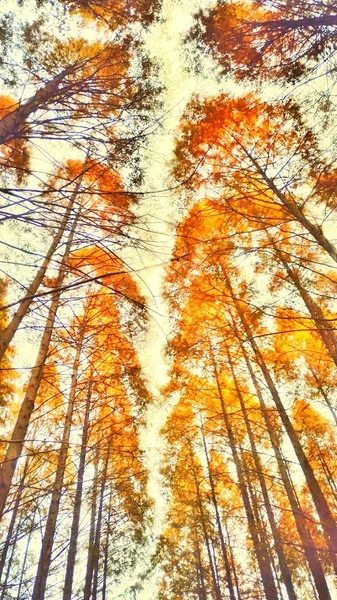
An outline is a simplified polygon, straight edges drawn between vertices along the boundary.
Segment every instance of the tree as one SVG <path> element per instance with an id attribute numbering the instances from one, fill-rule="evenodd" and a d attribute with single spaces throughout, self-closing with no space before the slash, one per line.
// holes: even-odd
<path id="1" fill-rule="evenodd" d="M 266 473 L 258 455 L 271 445 L 284 489 L 280 488 L 278 498 L 282 498 L 283 510 L 285 493 L 290 506 L 318 596 L 327 599 L 331 596 L 323 568 L 329 573 L 333 560 L 333 533 L 326 530 L 326 521 L 321 509 L 324 502 L 334 521 L 334 499 L 331 495 L 331 468 L 324 459 L 326 474 L 322 479 L 322 463 L 317 463 L 310 449 L 304 458 L 302 442 L 297 436 L 295 426 L 290 420 L 273 378 L 274 369 L 288 386 L 287 366 L 278 359 L 280 351 L 273 354 L 273 344 L 283 343 L 276 330 L 269 324 L 267 329 L 263 322 L 264 313 L 268 314 L 259 297 L 246 283 L 247 271 L 242 268 L 242 256 L 239 252 L 246 234 L 245 220 L 238 231 L 234 243 L 228 242 L 227 236 L 232 214 L 220 202 L 217 206 L 214 201 L 199 201 L 179 226 L 175 255 L 179 260 L 170 267 L 167 294 L 179 326 L 171 343 L 173 362 L 171 391 L 177 390 L 186 385 L 190 386 L 195 407 L 197 390 L 203 390 L 203 402 L 196 410 L 206 412 L 214 420 L 215 414 L 211 407 L 209 379 L 213 370 L 219 397 L 227 398 L 222 403 L 231 451 L 241 479 L 241 489 L 246 488 L 246 516 L 252 521 L 250 530 L 254 544 L 255 553 L 259 552 L 259 540 L 263 540 L 264 553 L 275 564 L 274 551 L 278 559 L 282 581 L 287 582 L 287 572 L 296 595 L 296 581 L 282 533 L 283 524 L 275 518 L 272 509 L 276 499 L 271 500 L 266 482 L 270 478 L 277 482 L 277 473 Z M 280 422 L 274 423 L 269 415 L 271 398 L 275 403 L 278 414 L 290 439 L 307 480 L 304 502 L 298 500 L 287 463 L 280 448 Z M 311 527 L 308 515 L 308 502 L 311 507 L 310 494 L 325 530 L 326 546 L 332 553 L 323 552 L 320 533 Z M 250 450 L 247 454 L 242 447 L 244 443 L 239 436 L 239 424 L 231 425 L 229 409 L 234 416 L 238 411 L 233 405 L 233 389 L 237 397 Z M 281 283 L 278 279 L 278 286 L 273 288 L 276 300 L 270 299 L 270 306 L 279 306 L 282 299 L 280 295 Z M 292 363 L 299 355 L 299 341 L 294 340 L 292 347 Z M 258 235 L 261 241 L 266 239 L 265 231 L 273 230 L 271 225 L 262 227 Z M 279 322 L 285 330 L 294 330 L 290 321 L 284 319 Z M 250 403 L 252 389 L 257 395 L 260 407 Z M 261 243 L 261 253 L 270 253 L 272 246 Z M 193 383 L 193 374 L 197 373 L 205 378 L 199 383 Z M 310 326 L 308 337 L 317 335 L 314 327 Z M 266 430 L 269 436 L 261 449 L 261 432 L 263 441 Z M 295 287 L 298 297 L 303 301 L 300 289 Z M 304 568 L 300 558 L 297 568 Z M 224 395 L 226 389 L 230 390 L 230 397 Z M 259 413 L 262 420 L 254 420 Z M 262 267 L 267 269 L 268 263 L 264 262 Z M 258 505 L 261 497 L 263 509 Z M 254 252 L 260 254 L 258 245 Z M 274 339 L 267 336 L 274 332 Z M 308 324 L 301 329 L 307 330 Z"/>
<path id="2" fill-rule="evenodd" d="M 200 12 L 197 16 L 197 24 L 191 34 L 192 40 L 196 36 L 207 45 L 226 73 L 233 73 L 236 79 L 267 80 L 277 81 L 281 79 L 293 82 L 321 71 L 332 73 L 334 68 L 334 54 L 336 47 L 337 12 L 335 6 L 328 2 L 300 2 L 292 3 L 275 0 L 258 0 L 241 2 L 219 2 L 210 12 Z"/>

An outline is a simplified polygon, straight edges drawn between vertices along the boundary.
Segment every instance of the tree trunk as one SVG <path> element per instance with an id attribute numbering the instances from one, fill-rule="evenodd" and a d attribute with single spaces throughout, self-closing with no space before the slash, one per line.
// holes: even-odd
<path id="1" fill-rule="evenodd" d="M 15 499 L 13 510 L 7 533 L 6 540 L 1 552 L 0 565 L 0 581 L 1 581 L 4 568 L 6 561 L 7 555 L 11 542 L 13 533 L 17 518 L 19 507 L 27 473 L 29 464 L 29 460 L 27 456 L 25 463 L 24 470 L 20 481 Z"/>
<path id="2" fill-rule="evenodd" d="M 291 481 L 284 461 L 280 450 L 279 443 L 275 434 L 273 426 L 269 416 L 268 410 L 264 402 L 263 395 L 245 348 L 242 345 L 242 352 L 255 389 L 267 430 L 275 455 L 281 477 L 294 518 L 296 526 L 303 548 L 306 559 L 313 577 L 320 600 L 332 600 L 322 567 L 318 556 L 309 530 L 307 529 L 305 516 L 295 495 Z"/>
<path id="3" fill-rule="evenodd" d="M 318 391 L 320 392 L 325 402 L 328 407 L 335 422 L 335 423 L 337 427 L 337 416 L 336 411 L 332 405 L 327 393 L 326 392 L 323 387 L 323 386 L 314 370 L 311 367 L 310 370 L 316 382 Z"/>
<path id="4" fill-rule="evenodd" d="M 225 520 L 224 524 L 226 532 L 227 543 L 229 548 L 231 564 L 235 583 L 235 587 L 238 600 L 241 600 L 241 596 L 239 583 L 236 566 L 235 564 L 235 560 L 231 544 L 229 532 L 227 525 L 226 520 Z"/>
<path id="5" fill-rule="evenodd" d="M 112 442 L 112 436 L 110 436 L 107 441 L 107 452 L 105 460 L 102 474 L 102 478 L 97 519 L 93 552 L 93 573 L 92 596 L 92 600 L 97 600 L 98 586 L 99 561 L 100 555 L 101 536 L 102 528 L 103 515 L 104 503 L 104 496 L 106 487 L 107 479 L 107 473 L 110 455 L 111 446 Z"/>
<path id="6" fill-rule="evenodd" d="M 270 190 L 272 191 L 291 216 L 307 230 L 317 242 L 329 255 L 337 263 L 337 250 L 333 244 L 326 238 L 320 228 L 311 222 L 303 213 L 300 207 L 289 197 L 289 198 L 282 192 L 278 189 L 273 180 L 269 178 L 265 171 L 261 167 L 256 159 L 241 145 L 243 150 L 265 182 Z"/>
<path id="7" fill-rule="evenodd" d="M 257 473 L 268 518 L 275 545 L 275 549 L 278 559 L 282 578 L 286 588 L 289 600 L 298 600 L 294 588 L 289 567 L 284 553 L 283 546 L 270 501 L 267 487 L 259 454 L 256 445 L 254 436 L 246 408 L 235 372 L 229 350 L 227 349 L 227 355 L 236 391 L 240 404 L 250 443 L 255 467 Z"/>
<path id="8" fill-rule="evenodd" d="M 26 123 L 27 118 L 41 108 L 45 109 L 47 105 L 59 98 L 59 87 L 65 79 L 67 75 L 76 69 L 78 65 L 76 64 L 68 67 L 52 79 L 46 83 L 44 87 L 39 89 L 31 98 L 0 119 L 0 144 L 5 144 L 15 139 L 26 137 L 28 127 Z"/>
<path id="9" fill-rule="evenodd" d="M 280 590 L 280 583 L 275 565 L 274 556 L 272 552 L 267 530 L 266 524 L 261 514 L 261 510 L 257 498 L 256 492 L 252 482 L 251 469 L 247 463 L 245 453 L 241 445 L 238 448 L 240 455 L 240 460 L 242 467 L 243 476 L 253 513 L 260 541 L 260 544 L 267 556 L 274 579 L 276 589 L 278 590 L 277 598 L 282 597 Z"/>
<path id="10" fill-rule="evenodd" d="M 35 406 L 35 401 L 37 396 L 43 373 L 43 368 L 47 357 L 57 311 L 59 306 L 61 291 L 56 291 L 53 295 L 39 349 L 35 365 L 32 370 L 26 391 L 5 457 L 1 466 L 0 477 L 0 517 L 1 519 L 14 474 L 17 462 L 21 454 L 30 420 L 32 414 Z M 66 264 L 72 245 L 77 219 L 76 217 L 68 239 L 56 283 L 56 289 L 61 287 L 65 278 L 67 265 Z"/>
<path id="11" fill-rule="evenodd" d="M 33 528 L 31 528 L 28 535 L 25 550 L 23 561 L 21 569 L 20 578 L 16 600 L 22 600 L 22 597 L 21 592 L 23 584 L 27 561 L 28 559 L 28 555 L 30 543 L 33 531 Z"/>
<path id="12" fill-rule="evenodd" d="M 91 509 L 89 540 L 87 558 L 86 572 L 85 583 L 83 593 L 83 600 L 89 600 L 91 595 L 91 589 L 93 573 L 93 562 L 95 539 L 96 511 L 97 513 L 97 500 L 98 478 L 98 461 L 96 456 L 94 464 L 95 472 L 93 480 L 92 490 Z"/>
<path id="13" fill-rule="evenodd" d="M 196 568 L 197 566 L 198 582 L 198 596 L 199 600 L 207 600 L 207 595 L 204 574 L 204 569 L 202 563 L 200 547 L 198 535 L 197 524 L 195 515 L 193 510 L 194 521 L 195 537 L 195 545 L 196 551 L 197 563 Z"/>
<path id="14" fill-rule="evenodd" d="M 290 440 L 305 477 L 314 503 L 323 529 L 328 547 L 331 553 L 331 557 L 336 574 L 337 572 L 337 526 L 324 495 L 316 478 L 310 463 L 305 454 L 288 415 L 284 407 L 268 368 L 259 349 L 239 303 L 235 297 L 228 277 L 226 276 L 227 284 L 239 317 L 244 328 L 247 338 L 252 348 L 263 375 L 279 414 L 284 427 Z"/>
<path id="15" fill-rule="evenodd" d="M 107 593 L 108 573 L 108 569 L 109 547 L 109 537 L 110 529 L 109 529 L 111 517 L 112 490 L 112 485 L 110 488 L 109 502 L 108 507 L 107 524 L 106 533 L 104 545 L 104 556 L 103 571 L 102 594 L 101 600 L 107 600 Z"/>
<path id="16" fill-rule="evenodd" d="M 333 27 L 337 27 L 337 15 L 323 15 L 318 17 L 305 17 L 297 19 L 282 19 L 263 21 L 252 21 L 248 23 L 253 27 L 270 30 L 281 29 L 285 31 L 294 30 L 312 30 L 318 31 L 326 26 Z"/>
<path id="17" fill-rule="evenodd" d="M 8 583 L 13 561 L 14 555 L 16 549 L 17 541 L 19 533 L 19 527 L 17 527 L 13 540 L 13 541 L 10 554 L 6 571 L 3 583 L 2 591 L 1 595 L 0 600 L 6 600 L 4 599 L 11 596 L 8 593 Z"/>
<path id="18" fill-rule="evenodd" d="M 230 600 L 236 600 L 235 596 L 229 560 L 226 546 L 223 534 L 221 522 L 217 500 L 216 495 L 212 472 L 211 473 L 210 463 L 207 446 L 202 426 L 201 427 L 201 431 L 206 460 L 208 472 L 209 482 L 210 482 L 212 499 L 215 512 L 217 526 L 220 542 L 223 559 L 225 568 L 227 584 L 229 592 Z"/>
<path id="19" fill-rule="evenodd" d="M 200 495 L 199 484 L 195 470 L 195 466 L 193 458 L 193 453 L 190 445 L 191 465 L 194 479 L 197 498 L 197 503 L 199 511 L 200 516 L 200 520 L 203 532 L 204 538 L 205 543 L 210 566 L 212 578 L 214 591 L 216 600 L 222 600 L 222 596 L 218 584 L 209 541 L 209 537 L 206 524 L 203 506 L 202 501 Z"/>
<path id="20" fill-rule="evenodd" d="M 316 326 L 318 334 L 319 334 L 329 353 L 336 366 L 337 366 L 337 339 L 333 328 L 328 320 L 324 318 L 324 315 L 320 307 L 312 298 L 303 286 L 297 273 L 288 263 L 283 257 L 281 251 L 276 246 L 272 239 L 272 243 L 276 256 L 281 263 L 290 279 L 299 293 L 310 315 Z"/>
<path id="21" fill-rule="evenodd" d="M 267 600 L 273 600 L 277 599 L 277 590 L 275 586 L 273 575 L 269 560 L 259 538 L 257 525 L 254 516 L 250 502 L 244 479 L 242 467 L 238 453 L 235 438 L 228 415 L 222 391 L 217 367 L 211 346 L 210 346 L 210 353 L 213 366 L 214 374 L 221 406 L 223 416 L 226 427 L 230 445 L 238 477 L 240 490 L 244 505 L 250 534 L 252 539 L 255 552 L 261 575 L 263 587 Z"/>
<path id="22" fill-rule="evenodd" d="M 64 216 L 44 259 L 42 264 L 38 270 L 34 279 L 28 289 L 26 294 L 20 303 L 18 308 L 7 326 L 0 334 L 0 360 L 1 360 L 23 319 L 27 313 L 32 302 L 41 284 L 60 241 L 66 229 L 82 179 L 82 175 L 71 197 Z"/>
<path id="23" fill-rule="evenodd" d="M 46 585 L 50 567 L 56 526 L 63 487 L 66 463 L 67 459 L 74 406 L 76 397 L 76 389 L 85 329 L 85 324 L 83 320 L 80 326 L 79 335 L 73 367 L 70 387 L 70 391 L 61 444 L 49 510 L 40 555 L 34 587 L 33 589 L 32 600 L 43 600 L 45 596 Z"/>
<path id="24" fill-rule="evenodd" d="M 63 593 L 63 600 L 71 600 L 73 580 L 77 548 L 77 544 L 79 529 L 80 515 L 82 499 L 83 483 L 85 467 L 86 453 L 86 449 L 88 434 L 89 418 L 91 402 L 92 388 L 91 380 L 89 380 L 88 392 L 86 401 L 84 421 L 82 434 L 78 473 L 73 514 L 68 553 L 66 570 Z"/>

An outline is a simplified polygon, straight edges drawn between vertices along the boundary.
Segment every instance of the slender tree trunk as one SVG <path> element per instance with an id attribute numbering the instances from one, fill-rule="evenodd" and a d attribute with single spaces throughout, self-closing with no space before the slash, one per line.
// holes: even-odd
<path id="1" fill-rule="evenodd" d="M 231 544 L 229 532 L 227 524 L 225 519 L 224 525 L 226 532 L 227 544 L 229 548 L 231 566 L 234 578 L 235 583 L 235 587 L 238 600 L 241 600 L 241 596 L 239 583 L 236 566 L 235 563 L 235 558 L 233 552 L 232 546 Z"/>
<path id="2" fill-rule="evenodd" d="M 333 328 L 330 323 L 325 317 L 319 305 L 313 300 L 311 296 L 302 285 L 299 275 L 284 259 L 280 250 L 276 246 L 274 241 L 272 239 L 272 243 L 276 256 L 284 268 L 289 278 L 292 282 L 299 293 L 310 315 L 316 326 L 317 331 L 326 347 L 330 356 L 337 367 L 337 338 Z"/>
<path id="3" fill-rule="evenodd" d="M 24 297 L 21 301 L 18 308 L 7 326 L 0 334 L 0 360 L 1 360 L 23 319 L 27 313 L 37 291 L 42 283 L 44 277 L 56 250 L 65 232 L 78 192 L 83 177 L 81 176 L 70 199 L 69 203 L 63 218 L 50 246 L 44 259 L 42 264 L 38 270 Z"/>
<path id="4" fill-rule="evenodd" d="M 281 453 L 278 440 L 266 406 L 264 401 L 262 392 L 245 348 L 242 345 L 242 352 L 255 389 L 267 430 L 277 462 L 281 477 L 294 518 L 296 526 L 303 548 L 306 559 L 313 577 L 320 600 L 332 600 L 323 570 L 314 545 L 314 542 L 308 529 L 305 516 L 296 497 L 286 466 Z"/>
<path id="5" fill-rule="evenodd" d="M 276 597 L 279 598 L 280 584 L 275 565 L 274 556 L 272 552 L 266 525 L 265 520 L 263 519 L 255 490 L 253 486 L 251 474 L 251 469 L 247 463 L 245 453 L 241 445 L 238 448 L 240 455 L 240 460 L 242 467 L 243 476 L 253 513 L 260 541 L 260 545 L 262 550 L 267 556 L 273 576 L 276 588 L 278 592 Z"/>
<path id="6" fill-rule="evenodd" d="M 243 150 L 269 188 L 281 202 L 291 216 L 307 230 L 317 242 L 329 255 L 337 263 L 337 248 L 325 237 L 320 228 L 310 221 L 303 213 L 300 207 L 289 197 L 278 189 L 273 180 L 269 178 L 264 169 L 259 164 L 257 160 L 241 145 Z"/>
<path id="7" fill-rule="evenodd" d="M 80 326 L 79 334 L 73 368 L 70 387 L 70 391 L 61 444 L 49 510 L 40 555 L 38 567 L 32 596 L 32 600 L 43 600 L 45 596 L 46 585 L 50 567 L 57 520 L 59 511 L 59 507 L 62 494 L 66 463 L 67 459 L 74 406 L 76 397 L 76 389 L 85 329 L 85 322 L 83 321 Z"/>
<path id="8" fill-rule="evenodd" d="M 311 367 L 310 370 L 316 382 L 318 391 L 320 392 L 325 402 L 329 409 L 334 420 L 336 425 L 337 425 L 337 416 L 336 411 L 332 405 L 328 395 L 324 389 L 323 386 L 314 370 Z"/>
<path id="9" fill-rule="evenodd" d="M 84 475 L 86 455 L 86 449 L 88 434 L 90 408 L 91 404 L 92 386 L 91 380 L 89 380 L 88 392 L 86 400 L 84 421 L 83 426 L 78 472 L 72 523 L 70 535 L 70 542 L 68 551 L 67 562 L 63 593 L 63 600 L 71 600 L 73 580 L 77 547 L 82 497 Z"/>
<path id="10" fill-rule="evenodd" d="M 216 548 L 214 543 L 214 539 L 212 536 L 210 539 L 210 545 L 213 562 L 214 566 L 214 570 L 216 579 L 216 585 L 217 589 L 221 592 L 220 581 L 218 564 Z"/>
<path id="11" fill-rule="evenodd" d="M 10 521 L 7 533 L 6 540 L 1 552 L 0 565 L 0 581 L 1 581 L 4 568 L 6 561 L 8 551 L 11 544 L 14 527 L 16 523 L 18 512 L 27 474 L 29 464 L 29 460 L 30 459 L 26 458 L 24 469 L 18 488 Z"/>
<path id="12" fill-rule="evenodd" d="M 111 517 L 112 490 L 112 487 L 110 487 L 109 502 L 108 507 L 107 524 L 105 540 L 104 545 L 104 556 L 103 571 L 102 594 L 101 600 L 107 600 L 107 593 L 108 573 L 108 569 L 109 547 L 109 535 L 110 529 L 109 529 Z"/>
<path id="13" fill-rule="evenodd" d="M 244 505 L 247 518 L 248 525 L 261 575 L 263 587 L 267 600 L 275 600 L 277 597 L 277 590 L 275 586 L 271 565 L 259 538 L 258 531 L 248 494 L 244 480 L 243 471 L 238 452 L 235 438 L 228 415 L 226 406 L 222 392 L 218 370 L 211 346 L 210 353 L 213 366 L 214 374 L 221 406 L 223 416 L 227 431 L 229 441 L 238 477 L 240 490 Z"/>
<path id="14" fill-rule="evenodd" d="M 222 596 L 218 584 L 214 565 L 211 550 L 209 541 L 209 537 L 206 524 L 202 500 L 200 496 L 199 484 L 195 470 L 195 466 L 193 458 L 193 453 L 190 445 L 191 464 L 195 486 L 197 498 L 197 503 L 199 511 L 201 524 L 205 543 L 211 571 L 213 586 L 214 591 L 216 600 L 222 600 Z"/>
<path id="15" fill-rule="evenodd" d="M 271 504 L 260 458 L 255 441 L 255 439 L 245 404 L 234 369 L 233 363 L 227 347 L 227 355 L 236 391 L 240 404 L 252 451 L 253 458 L 256 471 L 260 485 L 264 502 L 269 522 L 275 545 L 275 549 L 278 559 L 283 580 L 288 594 L 289 600 L 298 600 L 294 588 L 291 575 L 284 552 L 280 534 L 276 522 Z"/>
<path id="16" fill-rule="evenodd" d="M 255 28 L 259 28 L 269 30 L 281 29 L 285 31 L 301 29 L 299 30 L 313 30 L 318 31 L 328 26 L 333 27 L 337 27 L 337 15 L 324 15 L 317 17 L 305 17 L 297 19 L 282 19 L 262 21 L 257 22 L 252 20 L 249 25 Z"/>
<path id="17" fill-rule="evenodd" d="M 41 108 L 45 108 L 52 102 L 59 98 L 60 90 L 60 85 L 65 82 L 66 77 L 79 66 L 80 63 L 70 66 L 65 69 L 59 74 L 49 81 L 33 95 L 30 99 L 23 103 L 18 105 L 15 109 L 0 119 L 0 144 L 5 144 L 15 139 L 26 137 L 28 127 L 26 123 L 27 118 Z M 69 94 L 69 86 L 74 86 L 74 94 L 77 88 L 72 83 L 68 84 L 68 96 Z"/>
<path id="18" fill-rule="evenodd" d="M 55 320 L 60 301 L 61 291 L 56 291 L 53 296 L 50 306 L 35 365 L 32 370 L 26 391 L 5 457 L 1 466 L 0 477 L 0 519 L 3 513 L 18 459 L 21 455 L 31 416 L 35 406 L 35 402 L 43 374 L 43 370 L 48 353 Z M 68 239 L 56 283 L 56 289 L 61 287 L 66 276 L 67 260 L 72 246 L 73 238 L 77 221 L 76 217 Z"/>
<path id="19" fill-rule="evenodd" d="M 107 480 L 107 473 L 110 455 L 111 446 L 112 442 L 112 435 L 108 439 L 107 452 L 105 460 L 102 474 L 102 478 L 97 519 L 95 535 L 95 539 L 93 551 L 93 573 L 92 596 L 92 600 L 97 600 L 98 586 L 99 562 L 100 554 L 101 536 L 103 516 L 104 502 L 104 498 Z"/>
<path id="20" fill-rule="evenodd" d="M 96 458 L 94 463 L 95 473 L 93 480 L 92 492 L 91 509 L 90 529 L 89 536 L 89 540 L 87 558 L 86 572 L 85 583 L 83 593 L 83 600 L 89 600 L 91 595 L 91 589 L 93 573 L 94 566 L 93 565 L 94 552 L 95 538 L 95 527 L 96 523 L 97 501 L 98 479 L 98 459 Z"/>
<path id="21" fill-rule="evenodd" d="M 331 559 L 337 574 L 337 526 L 324 495 L 316 478 L 310 463 L 305 454 L 288 415 L 284 407 L 268 368 L 254 338 L 254 335 L 247 322 L 240 305 L 235 297 L 228 277 L 226 276 L 227 284 L 239 317 L 244 328 L 248 340 L 254 352 L 256 358 L 279 414 L 284 427 L 290 440 L 305 477 L 314 503 L 324 532 L 326 541 L 331 553 Z"/>
<path id="22" fill-rule="evenodd" d="M 21 592 L 24 580 L 24 576 L 26 571 L 26 564 L 27 564 L 29 548 L 33 531 L 33 528 L 31 528 L 28 535 L 25 550 L 22 566 L 21 568 L 20 579 L 17 593 L 16 600 L 22 600 L 22 597 Z"/>
<path id="23" fill-rule="evenodd" d="M 229 592 L 230 599 L 235 600 L 235 596 L 229 560 L 226 546 L 223 533 L 222 528 L 218 505 L 216 496 L 215 487 L 212 474 L 206 441 L 202 426 L 201 427 L 201 431 L 203 443 L 207 465 L 209 481 L 210 482 L 212 499 L 215 512 L 217 526 L 220 542 L 223 559 L 225 568 L 227 584 Z"/>
<path id="24" fill-rule="evenodd" d="M 203 568 L 201 555 L 197 525 L 197 520 L 193 511 L 194 518 L 195 540 L 195 544 L 197 560 L 198 585 L 198 596 L 199 600 L 207 600 L 207 595 L 205 583 L 204 572 L 204 568 Z"/>
<path id="25" fill-rule="evenodd" d="M 8 597 L 8 585 L 9 577 L 11 572 L 12 564 L 17 544 L 17 541 L 19 533 L 19 527 L 17 527 L 13 540 L 13 541 L 10 554 L 6 571 L 3 583 L 2 591 L 1 595 L 0 600 L 3 600 Z"/>

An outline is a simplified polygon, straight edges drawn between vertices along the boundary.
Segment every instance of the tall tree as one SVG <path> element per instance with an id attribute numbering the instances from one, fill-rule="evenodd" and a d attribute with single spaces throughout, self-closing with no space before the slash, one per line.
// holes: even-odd
<path id="1" fill-rule="evenodd" d="M 193 36 L 198 35 L 203 42 L 207 44 L 225 71 L 233 73 L 237 79 L 264 79 L 276 81 L 281 78 L 290 81 L 296 81 L 306 75 L 319 72 L 319 68 L 323 66 L 324 72 L 333 70 L 333 61 L 329 62 L 336 49 L 337 15 L 336 7 L 329 2 L 285 2 L 281 0 L 259 0 L 240 3 L 235 1 L 227 2 L 219 1 L 212 10 L 199 13 L 197 20 L 198 24 L 193 31 Z"/>

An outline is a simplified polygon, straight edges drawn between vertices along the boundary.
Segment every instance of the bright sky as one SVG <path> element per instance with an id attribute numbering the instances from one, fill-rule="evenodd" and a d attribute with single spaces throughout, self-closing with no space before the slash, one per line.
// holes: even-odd
<path id="1" fill-rule="evenodd" d="M 149 241 L 154 251 L 152 257 L 147 253 L 139 257 L 140 265 L 154 266 L 140 273 L 144 283 L 143 290 L 148 298 L 149 306 L 153 309 L 146 338 L 146 350 L 142 352 L 141 358 L 146 375 L 158 400 L 158 406 L 149 408 L 147 429 L 143 442 L 146 450 L 150 477 L 150 493 L 156 498 L 156 533 L 160 531 L 165 513 L 166 502 L 160 491 L 159 472 L 163 447 L 159 434 L 169 408 L 161 405 L 160 388 L 166 381 L 168 366 L 163 354 L 169 331 L 169 324 L 166 307 L 161 296 L 161 287 L 165 270 L 165 264 L 170 258 L 174 243 L 174 231 L 172 226 L 176 221 L 176 207 L 180 190 L 168 191 L 152 194 L 143 200 L 138 209 L 138 214 L 145 215 L 150 230 Z M 207 94 L 217 92 L 218 88 L 215 80 L 196 77 L 194 73 L 185 71 L 186 58 L 182 44 L 182 39 L 192 25 L 193 15 L 201 8 L 206 8 L 215 3 L 211 0 L 163 0 L 162 20 L 151 27 L 146 40 L 146 45 L 154 59 L 160 63 L 160 78 L 166 89 L 165 104 L 158 115 L 166 114 L 162 126 L 152 138 L 148 149 L 147 170 L 144 185 L 145 190 L 166 190 L 169 185 L 168 176 L 174 145 L 174 135 L 185 107 L 193 93 Z M 155 600 L 157 596 L 157 582 L 153 579 L 138 596 L 139 600 Z"/>

